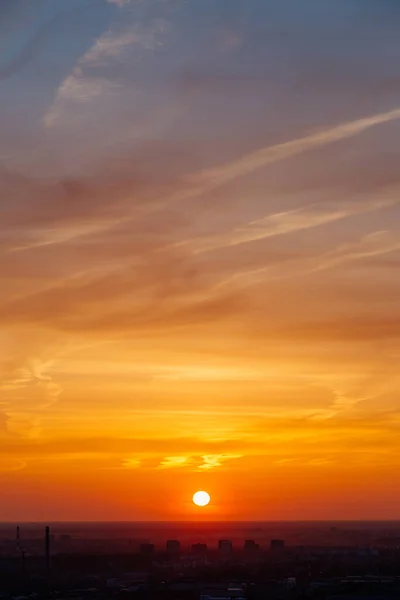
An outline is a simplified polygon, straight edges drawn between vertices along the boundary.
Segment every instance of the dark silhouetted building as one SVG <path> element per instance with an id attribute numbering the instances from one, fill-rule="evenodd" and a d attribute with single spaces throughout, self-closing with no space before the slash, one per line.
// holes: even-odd
<path id="1" fill-rule="evenodd" d="M 219 550 L 219 554 L 222 556 L 229 556 L 231 555 L 233 550 L 232 543 L 230 540 L 219 540 L 218 548 Z"/>
<path id="2" fill-rule="evenodd" d="M 166 549 L 168 554 L 174 556 L 176 556 L 180 554 L 180 542 L 177 540 L 168 540 L 166 544 Z"/>
<path id="3" fill-rule="evenodd" d="M 251 555 L 252 556 L 259 552 L 259 548 L 260 550 L 259 544 L 258 544 L 253 540 L 245 540 L 244 545 L 244 550 L 247 555 Z"/>
<path id="4" fill-rule="evenodd" d="M 271 551 L 276 552 L 282 551 L 284 548 L 284 540 L 274 539 L 270 541 L 270 547 Z"/>

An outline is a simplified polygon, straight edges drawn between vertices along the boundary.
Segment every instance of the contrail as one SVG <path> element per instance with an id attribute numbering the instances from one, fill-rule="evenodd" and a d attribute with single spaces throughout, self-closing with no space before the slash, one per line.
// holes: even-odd
<path id="1" fill-rule="evenodd" d="M 191 181 L 199 183 L 203 182 L 204 186 L 203 191 L 208 191 L 216 187 L 253 172 L 258 169 L 273 163 L 331 143 L 353 137 L 377 125 L 389 122 L 400 118 L 400 107 L 394 110 L 344 123 L 318 133 L 272 146 L 265 147 L 227 164 L 211 169 L 203 171 L 200 175 L 194 175 Z M 202 193 L 200 189 L 195 189 L 193 193 L 198 194 Z"/>

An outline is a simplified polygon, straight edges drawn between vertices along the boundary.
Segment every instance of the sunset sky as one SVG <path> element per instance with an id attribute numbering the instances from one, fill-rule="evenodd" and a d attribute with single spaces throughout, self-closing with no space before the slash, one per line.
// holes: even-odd
<path id="1" fill-rule="evenodd" d="M 400 2 L 394 0 L 2 0 L 0 12 L 0 520 L 135 520 L 226 519 L 230 520 L 400 518 Z M 213 500 L 207 508 L 197 509 L 190 499 L 198 489 L 207 489 Z"/>

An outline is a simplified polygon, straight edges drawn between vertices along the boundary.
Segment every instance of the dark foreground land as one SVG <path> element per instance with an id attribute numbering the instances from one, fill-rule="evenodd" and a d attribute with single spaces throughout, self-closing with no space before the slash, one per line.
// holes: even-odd
<path id="1" fill-rule="evenodd" d="M 400 599 L 400 522 L 371 522 L 299 523 L 108 523 L 96 524 L 50 523 L 46 541 L 45 524 L 0 524 L 0 599 L 61 600 L 257 600 L 302 598 L 335 600 L 389 600 Z"/>

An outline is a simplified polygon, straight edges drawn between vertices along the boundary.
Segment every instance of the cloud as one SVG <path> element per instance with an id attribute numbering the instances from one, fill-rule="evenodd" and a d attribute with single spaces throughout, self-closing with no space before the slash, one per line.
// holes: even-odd
<path id="1" fill-rule="evenodd" d="M 98 246 L 97 250 L 104 249 L 104 238 L 99 237 L 114 229 L 115 246 L 129 240 L 131 248 L 135 244 L 130 231 L 121 232 L 120 224 L 124 222 L 128 208 L 132 211 L 132 204 L 138 209 L 149 188 L 158 178 L 145 180 L 139 171 L 118 177 L 107 164 L 97 174 L 74 178 L 49 179 L 32 177 L 0 169 L 0 184 L 6 197 L 12 197 L 13 202 L 5 204 L 2 210 L 2 230 L 0 234 L 0 248 L 9 253 L 49 246 L 66 246 L 70 241 L 92 239 Z M 85 257 L 90 251 L 91 244 L 86 245 Z M 132 202 L 132 189 L 138 195 Z M 51 264 L 52 260 L 45 260 L 46 264 Z M 8 255 L 7 262 L 12 258 Z"/>
<path id="2" fill-rule="evenodd" d="M 243 454 L 212 454 L 208 455 L 204 455 L 200 457 L 195 455 L 191 456 L 179 456 L 165 457 L 161 462 L 159 466 L 160 469 L 164 469 L 188 467 L 192 468 L 197 464 L 196 469 L 200 471 L 206 471 L 221 467 L 224 462 L 230 460 L 242 458 Z"/>
<path id="3" fill-rule="evenodd" d="M 73 460 L 74 464 L 93 465 L 109 470 L 163 470 L 186 469 L 190 471 L 205 472 L 223 468 L 228 461 L 241 460 L 237 467 L 244 468 L 257 461 L 257 467 L 278 461 L 299 460 L 306 464 L 308 460 L 332 459 L 333 454 L 340 462 L 349 452 L 360 457 L 367 454 L 371 456 L 371 465 L 379 461 L 382 456 L 398 455 L 398 434 L 399 410 L 381 410 L 377 407 L 372 410 L 340 410 L 325 418 L 284 416 L 280 418 L 265 417 L 241 422 L 242 438 L 237 435 L 225 440 L 212 442 L 199 438 L 161 438 L 157 432 L 147 437 L 139 437 L 133 429 L 131 438 L 120 437 L 116 430 L 108 437 L 85 437 L 75 430 L 73 437 L 53 435 L 53 439 L 4 438 L 0 447 L 0 460 L 8 461 L 11 457 L 19 463 L 50 465 Z"/>
<path id="4" fill-rule="evenodd" d="M 347 263 L 361 260 L 394 252 L 400 249 L 400 239 L 387 230 L 373 232 L 363 236 L 359 242 L 353 243 L 345 244 L 333 251 L 324 255 L 313 270 L 318 271 L 333 268 Z"/>
<path id="5" fill-rule="evenodd" d="M 257 170 L 275 162 L 288 159 L 299 154 L 313 150 L 336 142 L 354 137 L 376 126 L 400 119 L 400 108 L 370 116 L 343 123 L 314 134 L 272 146 L 268 146 L 248 154 L 238 159 L 221 166 L 206 170 L 201 173 L 188 178 L 188 182 L 193 183 L 193 188 L 190 194 L 192 197 L 203 194 L 236 179 L 250 174 Z"/>
<path id="6" fill-rule="evenodd" d="M 214 293 L 210 287 L 216 275 L 200 272 L 184 255 L 174 252 L 146 252 L 146 245 L 132 265 L 126 268 L 93 269 L 92 273 L 79 273 L 31 294 L 5 302 L 0 307 L 0 317 L 11 323 L 25 322 L 46 323 L 71 330 L 112 328 L 136 329 L 173 328 L 200 321 L 212 321 L 225 317 L 243 302 L 242 294 L 219 292 Z"/>
<path id="7" fill-rule="evenodd" d="M 164 206 L 172 206 L 176 203 L 198 198 L 222 186 L 275 162 L 284 160 L 303 153 L 335 142 L 353 137 L 371 128 L 400 118 L 400 108 L 395 110 L 348 122 L 327 129 L 321 132 L 251 152 L 243 157 L 220 166 L 181 177 L 181 181 L 176 181 L 174 190 L 158 187 L 157 184 L 147 191 L 146 198 L 147 210 L 153 211 Z M 279 235 L 279 229 L 284 229 L 282 222 L 284 215 L 279 213 L 265 219 L 272 218 L 271 222 L 254 222 L 249 224 L 242 230 L 233 231 L 231 236 L 221 236 L 214 239 L 197 240 L 201 249 L 218 248 L 220 244 L 236 244 L 248 239 Z M 325 215 L 312 207 L 304 208 L 304 214 L 292 212 L 285 213 L 287 218 L 298 219 L 298 224 L 291 227 L 305 228 L 307 210 L 311 210 L 309 216 L 316 224 L 333 221 L 350 216 L 354 209 L 354 214 L 358 214 L 358 208 L 339 209 Z M 88 60 L 100 61 L 102 56 L 107 60 L 120 50 L 134 41 L 134 33 L 125 37 L 108 40 L 107 35 L 103 42 L 89 51 Z M 137 218 L 137 205 L 132 209 L 125 206 L 125 211 L 121 213 L 118 219 L 104 224 L 105 229 L 114 227 L 119 223 Z M 80 98 L 79 78 L 73 80 L 73 88 Z M 364 212 L 379 210 L 379 200 L 374 207 L 373 201 Z M 57 243 L 57 237 L 62 242 L 63 236 L 56 235 L 53 242 Z M 77 231 L 77 236 L 84 235 L 84 232 Z M 86 96 L 84 92 L 81 98 L 86 102 Z M 52 120 L 52 110 L 47 115 Z M 66 89 L 66 95 L 68 95 L 69 83 Z M 364 211 L 360 207 L 359 215 Z M 381 207 L 385 206 L 384 199 Z M 70 239 L 74 236 L 70 233 Z"/>
<path id="8" fill-rule="evenodd" d="M 235 460 L 233 459 L 243 458 L 243 454 L 207 454 L 200 457 L 196 455 L 188 456 L 166 456 L 161 462 L 158 468 L 161 469 L 172 469 L 186 467 L 190 467 L 193 469 L 197 463 L 196 470 L 201 471 L 209 471 L 221 467 L 224 462 L 228 460 Z"/>
<path id="9" fill-rule="evenodd" d="M 136 469 L 140 467 L 141 465 L 141 461 L 135 458 L 131 458 L 123 460 L 122 467 L 122 468 L 127 469 Z"/>
<path id="10" fill-rule="evenodd" d="M 366 398 L 361 396 L 357 397 L 352 397 L 339 391 L 334 395 L 336 396 L 332 408 L 338 411 L 353 409 L 359 403 L 365 400 Z"/>
<path id="11" fill-rule="evenodd" d="M 354 216 L 377 211 L 395 206 L 400 202 L 397 189 L 390 193 L 384 190 L 381 193 L 384 198 L 376 200 L 347 203 L 333 210 L 328 210 L 321 206 L 316 205 L 303 207 L 288 211 L 272 214 L 252 222 L 233 231 L 208 238 L 193 239 L 187 244 L 197 253 L 207 252 L 269 238 L 292 233 L 324 225 Z"/>
<path id="12" fill-rule="evenodd" d="M 18 357 L 16 359 L 3 361 L 0 365 L 0 388 L 5 396 L 11 398 L 21 390 L 28 390 L 35 395 L 32 390 L 36 390 L 36 395 L 40 398 L 39 405 L 34 406 L 37 409 L 43 409 L 54 403 L 59 397 L 63 390 L 61 386 L 54 381 L 49 372 L 53 362 L 52 360 L 44 362 L 38 357 L 34 358 Z"/>
<path id="13" fill-rule="evenodd" d="M 220 467 L 225 461 L 243 458 L 243 454 L 220 454 L 216 455 L 202 455 L 203 464 L 199 465 L 198 470 L 206 471 L 214 469 Z"/>
<path id="14" fill-rule="evenodd" d="M 303 276 L 334 269 L 338 267 L 391 253 L 400 250 L 400 239 L 388 231 L 377 231 L 365 235 L 358 241 L 340 245 L 331 251 L 318 255 L 286 261 L 284 265 L 280 264 L 237 272 L 221 283 L 221 287 L 237 282 L 239 286 L 241 281 L 243 285 L 255 285 L 263 281 Z"/>
<path id="15" fill-rule="evenodd" d="M 9 327 L 4 327 L 0 339 L 0 404 L 7 415 L 7 431 L 10 436 L 23 437 L 30 439 L 39 439 L 42 432 L 42 418 L 58 401 L 63 391 L 63 387 L 54 376 L 54 364 L 59 352 L 59 345 L 56 341 L 54 334 L 33 328 L 14 329 Z"/>
<path id="16" fill-rule="evenodd" d="M 187 466 L 190 461 L 190 457 L 182 456 L 172 456 L 168 457 L 165 457 L 160 463 L 158 468 L 161 469 L 179 468 Z"/>
<path id="17" fill-rule="evenodd" d="M 234 255 L 228 264 L 220 263 L 218 257 L 210 264 L 198 264 L 194 258 L 181 250 L 150 252 L 145 245 L 137 254 L 135 261 L 128 267 L 99 267 L 62 280 L 36 292 L 4 302 L 0 307 L 0 319 L 5 325 L 28 323 L 70 333 L 89 332 L 100 337 L 106 332 L 147 335 L 157 333 L 162 336 L 169 332 L 215 323 L 221 332 L 229 324 L 237 333 L 238 317 L 250 327 L 257 321 L 260 332 L 264 332 L 268 320 L 259 313 L 259 296 L 249 287 L 269 282 L 268 298 L 264 302 L 276 322 L 277 330 L 284 319 L 288 319 L 296 337 L 296 324 L 277 298 L 277 294 L 285 294 L 283 280 L 298 279 L 306 275 L 316 277 L 319 273 L 372 259 L 400 249 L 397 237 L 384 232 L 365 235 L 358 241 L 338 246 L 333 250 L 300 258 L 272 257 L 268 267 L 253 269 L 251 260 L 244 271 Z M 232 376 L 229 369 L 196 364 L 180 370 L 179 366 L 162 371 L 156 369 L 151 376 L 171 382 L 181 380 L 230 380 Z M 317 306 L 311 292 L 298 307 L 314 306 L 315 315 L 322 315 L 344 292 L 351 308 L 357 299 L 354 289 L 341 291 L 338 287 L 325 295 L 323 305 Z M 242 369 L 236 372 L 235 381 L 254 380 L 253 369 Z M 357 317 L 341 318 L 341 322 L 352 321 L 357 324 Z M 305 215 L 301 214 L 300 224 L 305 227 Z M 262 263 L 267 260 L 269 256 L 262 256 Z M 386 285 L 385 298 L 390 291 Z M 375 290 L 376 302 L 380 301 Z"/>
<path id="18" fill-rule="evenodd" d="M 47 439 L 43 436 L 39 439 L 25 437 L 3 438 L 0 447 L 0 456 L 8 458 L 10 454 L 18 459 L 27 460 L 43 460 L 50 459 L 59 460 L 63 457 L 85 460 L 96 456 L 107 464 L 112 460 L 120 458 L 120 462 L 109 467 L 128 469 L 145 468 L 168 469 L 188 467 L 194 470 L 199 466 L 206 463 L 206 459 L 202 456 L 202 452 L 207 451 L 208 464 L 222 462 L 231 458 L 238 458 L 236 450 L 239 445 L 242 455 L 245 448 L 254 450 L 249 442 L 237 440 L 210 441 L 196 437 L 186 437 L 162 438 L 158 435 L 146 437 L 125 438 L 117 435 L 105 437 L 80 437 L 75 430 L 71 438 L 63 431 L 61 436 L 56 439 Z M 174 455 L 169 452 L 181 453 Z"/>
<path id="19" fill-rule="evenodd" d="M 168 160 L 155 162 L 151 175 L 144 171 L 139 160 L 135 160 L 135 171 L 132 176 L 132 160 L 128 174 L 114 173 L 111 164 L 105 164 L 94 177 L 73 181 L 47 182 L 4 173 L 0 173 L 5 190 L 14 196 L 18 211 L 10 208 L 4 219 L 13 226 L 7 229 L 7 235 L 16 238 L 10 241 L 15 249 L 26 249 L 49 245 L 64 244 L 75 239 L 90 239 L 98 233 L 117 232 L 123 225 L 132 226 L 135 221 L 140 222 L 146 214 L 157 216 L 157 211 L 165 209 L 171 210 L 182 202 L 199 198 L 218 187 L 274 162 L 284 160 L 318 146 L 361 133 L 370 127 L 398 118 L 400 109 L 358 120 L 328 129 L 324 132 L 252 152 L 239 159 L 212 169 L 189 175 L 174 175 L 172 182 L 170 173 L 173 167 Z M 320 225 L 385 207 L 386 199 L 367 202 L 365 210 L 350 202 L 344 206 L 330 210 L 319 209 L 317 204 L 272 214 L 228 232 L 205 238 L 196 238 L 193 243 L 195 251 L 203 252 L 209 249 L 238 244 Z M 90 60 L 110 60 L 121 44 L 123 49 L 132 40 L 131 35 L 119 42 L 106 37 L 102 44 L 95 45 L 88 54 Z"/>
<path id="20" fill-rule="evenodd" d="M 6 459 L 0 458 L 0 473 L 4 473 L 23 470 L 27 467 L 27 463 L 26 462 L 22 460 L 9 458 L 10 459 L 4 458 Z"/>
<path id="21" fill-rule="evenodd" d="M 53 103 L 47 111 L 43 119 L 44 125 L 49 129 L 59 124 L 63 124 L 63 119 L 67 114 L 69 119 L 78 120 L 85 105 L 92 106 L 93 102 L 99 99 L 104 102 L 105 96 L 110 103 L 113 96 L 121 92 L 121 85 L 106 73 L 109 68 L 124 60 L 125 55 L 129 53 L 130 62 L 139 61 L 145 52 L 154 51 L 160 43 L 167 27 L 165 20 L 159 19 L 147 27 L 137 24 L 122 27 L 116 30 L 110 30 L 101 35 L 94 44 L 79 60 L 71 72 L 60 85 Z M 137 54 L 132 56 L 132 49 L 135 49 Z"/>

